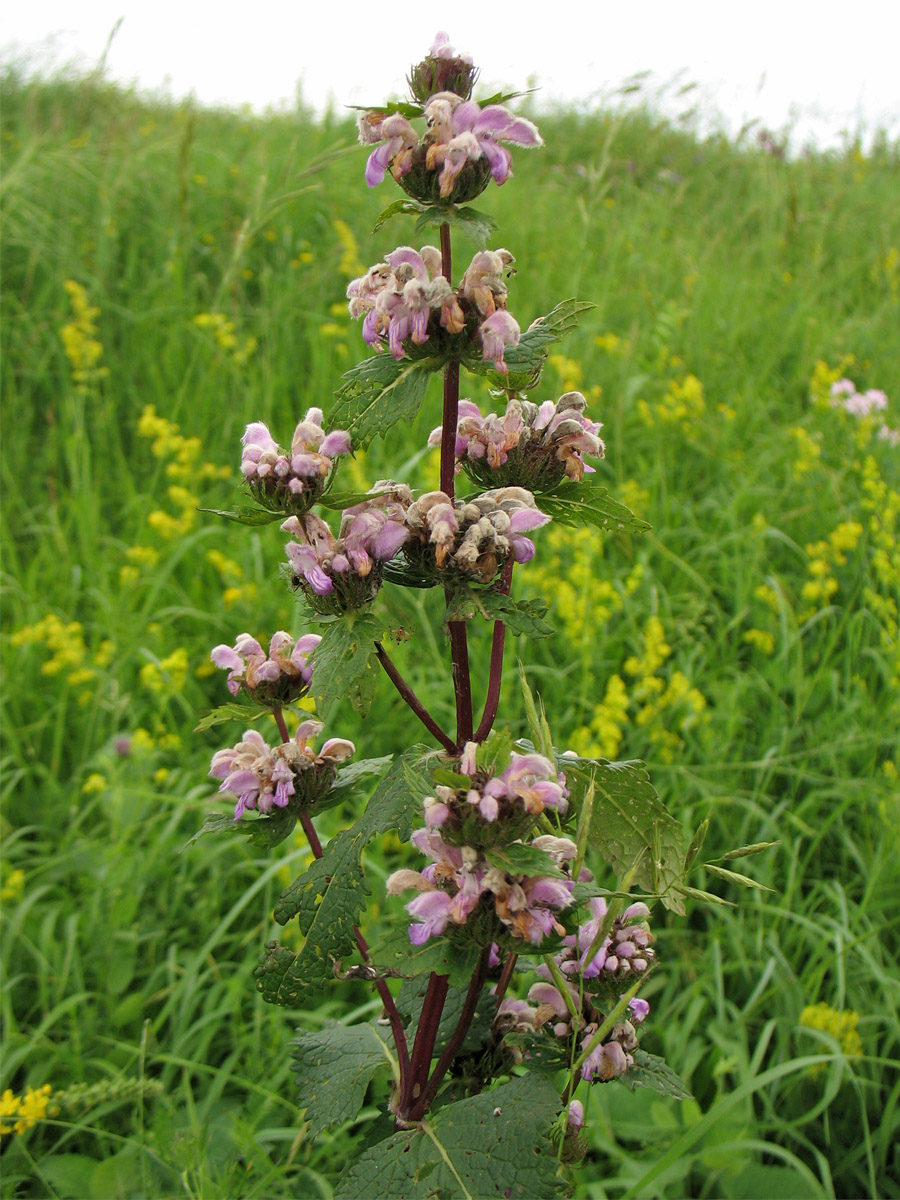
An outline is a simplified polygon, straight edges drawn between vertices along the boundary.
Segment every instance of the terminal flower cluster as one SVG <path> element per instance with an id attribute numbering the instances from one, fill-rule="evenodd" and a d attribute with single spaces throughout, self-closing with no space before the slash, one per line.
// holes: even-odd
<path id="1" fill-rule="evenodd" d="M 565 934 L 565 929 L 555 914 L 571 905 L 574 882 L 570 877 L 512 874 L 492 864 L 482 852 L 472 846 L 456 846 L 446 843 L 438 829 L 426 827 L 413 832 L 410 842 L 433 862 L 421 872 L 404 868 L 392 874 L 387 881 L 387 894 L 396 895 L 414 887 L 419 893 L 405 908 L 417 921 L 409 927 L 410 942 L 422 946 L 430 937 L 441 935 L 449 926 L 468 926 L 473 937 L 482 945 L 492 945 L 502 933 L 537 946 L 548 936 Z M 576 857 L 576 846 L 568 839 L 557 839 L 547 835 L 530 843 L 552 854 L 547 839 L 556 844 L 554 859 L 561 863 Z"/>
<path id="2" fill-rule="evenodd" d="M 290 516 L 280 528 L 297 539 L 288 543 L 286 549 L 295 581 L 315 611 L 338 614 L 356 609 L 374 600 L 381 585 L 383 565 L 397 553 L 409 535 L 405 521 L 406 513 L 412 502 L 412 493 L 407 486 L 383 481 L 375 485 L 373 498 L 345 510 L 337 538 L 323 519 L 313 514 L 302 517 Z"/>
<path id="3" fill-rule="evenodd" d="M 411 196 L 425 204 L 442 200 L 462 204 L 478 196 L 492 179 L 500 186 L 511 177 L 511 154 L 503 142 L 526 148 L 544 145 L 536 126 L 525 118 L 513 115 L 502 103 L 482 106 L 470 98 L 474 77 L 469 59 L 455 55 L 444 35 L 439 35 L 426 60 L 414 68 L 409 81 L 415 99 L 421 103 L 427 129 L 421 139 L 408 117 L 399 111 L 376 110 L 363 113 L 359 120 L 359 140 L 366 145 L 378 145 L 367 161 L 364 178 L 371 188 L 382 182 L 388 169 L 397 183 Z"/>
<path id="4" fill-rule="evenodd" d="M 270 640 L 268 652 L 264 651 L 260 643 L 246 632 L 239 634 L 232 648 L 223 643 L 213 648 L 210 657 L 215 666 L 228 670 L 227 685 L 229 692 L 236 696 L 244 689 L 260 702 L 282 705 L 294 701 L 307 693 L 311 682 L 313 667 L 309 660 L 310 655 L 321 639 L 317 634 L 306 634 L 296 641 L 286 631 L 277 631 Z"/>
<path id="5" fill-rule="evenodd" d="M 334 430 L 326 435 L 322 427 L 322 409 L 312 407 L 297 425 L 293 435 L 290 450 L 284 450 L 273 439 L 267 426 L 262 421 L 248 424 L 242 439 L 243 446 L 241 470 L 253 496 L 268 509 L 275 511 L 305 512 L 323 493 L 332 470 L 334 458 L 350 453 L 351 436 L 344 430 Z"/>
<path id="6" fill-rule="evenodd" d="M 406 557 L 425 573 L 452 572 L 470 580 L 483 583 L 491 583 L 510 559 L 520 564 L 529 561 L 535 553 L 534 543 L 523 534 L 548 522 L 551 518 L 538 510 L 533 495 L 523 488 L 510 486 L 486 492 L 467 501 L 454 502 L 442 491 L 430 491 L 411 504 L 405 517 L 410 538 L 405 548 Z"/>
<path id="7" fill-rule="evenodd" d="M 250 729 L 235 747 L 220 750 L 212 757 L 209 775 L 222 781 L 218 791 L 238 796 L 233 815 L 237 821 L 246 810 L 256 809 L 265 816 L 275 808 L 310 807 L 331 788 L 337 765 L 355 753 L 354 743 L 338 738 L 327 740 L 317 754 L 309 743 L 323 728 L 321 721 L 311 719 L 301 723 L 292 739 L 271 748 L 257 731 Z"/>
<path id="8" fill-rule="evenodd" d="M 568 793 L 564 774 L 557 772 L 553 762 L 540 754 L 511 752 L 509 764 L 500 774 L 494 774 L 478 765 L 479 744 L 467 742 L 458 766 L 458 775 L 468 777 L 468 786 L 437 785 L 433 796 L 424 799 L 425 822 L 428 828 L 440 828 L 444 841 L 452 843 L 473 842 L 484 845 L 499 839 L 507 842 L 530 829 L 546 807 L 563 815 L 568 807 Z"/>
<path id="9" fill-rule="evenodd" d="M 468 331 L 468 338 L 481 352 L 481 358 L 502 373 L 507 373 L 504 348 L 518 344 L 521 329 L 506 309 L 508 288 L 503 277 L 510 272 L 515 258 L 506 249 L 476 252 L 456 291 L 441 272 L 441 253 L 435 246 L 423 246 L 420 251 L 401 245 L 347 286 L 348 308 L 353 319 L 363 318 L 362 339 L 378 351 L 386 342 L 391 353 L 398 361 L 409 354 L 410 346 L 421 347 L 434 337 L 436 352 L 446 348 L 447 335 L 460 335 Z"/>
<path id="10" fill-rule="evenodd" d="M 869 389 L 863 393 L 858 392 L 853 381 L 844 378 L 833 383 L 830 388 L 830 400 L 832 407 L 842 409 L 852 416 L 862 419 L 885 411 L 888 406 L 888 397 L 881 389 Z M 877 430 L 877 437 L 895 447 L 900 445 L 900 431 L 883 422 Z"/>
<path id="11" fill-rule="evenodd" d="M 539 405 L 515 398 L 510 399 L 503 416 L 491 412 L 485 417 L 471 400 L 460 400 L 456 442 L 457 470 L 462 469 L 476 482 L 482 484 L 518 482 L 534 491 L 553 487 L 564 478 L 578 480 L 595 469 L 584 461 L 584 454 L 602 458 L 606 447 L 598 435 L 603 424 L 590 420 L 585 414 L 587 403 L 581 392 L 571 390 L 554 402 L 548 400 Z M 441 427 L 432 431 L 427 442 L 431 446 L 440 445 Z"/>

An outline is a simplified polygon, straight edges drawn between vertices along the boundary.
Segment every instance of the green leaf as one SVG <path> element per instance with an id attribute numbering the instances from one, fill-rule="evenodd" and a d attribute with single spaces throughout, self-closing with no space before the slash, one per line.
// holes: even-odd
<path id="1" fill-rule="evenodd" d="M 384 114 L 399 113 L 409 120 L 419 117 L 423 114 L 423 106 L 414 102 L 400 101 L 390 101 L 372 105 L 346 105 L 353 110 L 367 113 L 371 112 Z"/>
<path id="2" fill-rule="evenodd" d="M 205 834 L 223 832 L 242 835 L 248 838 L 252 843 L 269 849 L 285 840 L 292 832 L 298 819 L 296 815 L 285 810 L 280 810 L 269 816 L 235 820 L 231 814 L 211 813 L 207 815 L 202 826 L 185 845 L 185 850 Z"/>
<path id="3" fill-rule="evenodd" d="M 341 511 L 354 505 L 362 504 L 391 489 L 373 487 L 367 491 L 361 492 L 326 492 L 316 502 L 321 506 L 336 511 Z"/>
<path id="4" fill-rule="evenodd" d="M 538 875 L 556 878 L 565 878 L 564 873 L 555 864 L 551 856 L 546 852 L 534 846 L 517 842 L 513 842 L 505 846 L 500 846 L 485 850 L 485 856 L 492 865 L 512 874 Z"/>
<path id="5" fill-rule="evenodd" d="M 410 198 L 401 198 L 388 205 L 378 216 L 372 230 L 373 234 L 379 231 L 386 222 L 397 215 L 416 215 L 423 212 L 424 206 L 419 202 Z"/>
<path id="6" fill-rule="evenodd" d="M 299 1037 L 291 1043 L 291 1055 L 299 1091 L 298 1105 L 306 1109 L 310 1137 L 314 1138 L 325 1129 L 356 1117 L 364 1102 L 367 1089 L 375 1070 L 386 1065 L 397 1070 L 393 1050 L 385 1040 L 383 1029 L 374 1023 L 348 1026 L 330 1022 L 325 1028 L 316 1032 L 298 1031 Z"/>
<path id="7" fill-rule="evenodd" d="M 509 766 L 511 754 L 515 744 L 511 733 L 507 730 L 493 730 L 485 741 L 476 748 L 476 764 L 478 769 L 489 775 L 501 774 Z"/>
<path id="8" fill-rule="evenodd" d="M 222 510 L 210 508 L 199 508 L 197 511 L 222 517 L 230 521 L 250 526 L 260 526 L 278 521 L 284 521 L 286 514 L 282 511 L 273 511 L 254 506 L 241 506 L 232 510 Z"/>
<path id="9" fill-rule="evenodd" d="M 766 891 L 773 891 L 773 889 L 743 874 L 728 870 L 710 863 L 704 863 L 704 869 L 716 876 L 743 887 Z"/>
<path id="10" fill-rule="evenodd" d="M 516 1079 L 490 1091 L 444 1106 L 413 1129 L 400 1132 L 364 1152 L 342 1175 L 334 1192 L 335 1200 L 370 1200 L 374 1195 L 387 1200 L 461 1197 L 465 1200 L 494 1196 L 520 1200 L 562 1196 L 562 1181 L 556 1177 L 556 1159 L 546 1134 L 561 1106 L 558 1093 L 548 1078 L 530 1076 Z"/>
<path id="11" fill-rule="evenodd" d="M 452 940 L 446 936 L 430 938 L 423 946 L 415 946 L 408 940 L 409 919 L 390 927 L 379 937 L 371 952 L 373 962 L 379 970 L 404 978 L 412 978 L 419 975 L 434 973 L 448 976 L 452 986 L 463 988 L 467 987 L 478 960 L 479 947 L 470 941 Z"/>
<path id="12" fill-rule="evenodd" d="M 518 345 L 505 350 L 504 360 L 509 374 L 503 375 L 474 355 L 468 355 L 464 360 L 467 370 L 488 377 L 495 386 L 508 390 L 528 390 L 538 384 L 549 346 L 577 327 L 580 316 L 597 306 L 591 303 L 570 299 L 560 303 L 549 313 L 537 319 L 521 336 Z"/>
<path id="13" fill-rule="evenodd" d="M 270 709 L 237 703 L 226 703 L 209 712 L 194 728 L 194 732 L 202 732 L 214 727 L 232 720 L 255 722 L 261 717 L 271 712 Z"/>
<path id="14" fill-rule="evenodd" d="M 469 207 L 458 207 L 452 204 L 445 205 L 433 204 L 423 209 L 416 223 L 415 232 L 419 233 L 430 227 L 440 228 L 444 223 L 449 224 L 471 239 L 480 249 L 484 248 L 490 236 L 497 228 L 497 223 L 491 216 Z"/>
<path id="15" fill-rule="evenodd" d="M 633 1053 L 634 1065 L 629 1067 L 625 1074 L 617 1077 L 630 1091 L 634 1091 L 639 1087 L 646 1087 L 660 1094 L 672 1097 L 679 1100 L 692 1099 L 691 1093 L 682 1079 L 670 1069 L 662 1058 L 637 1049 Z"/>
<path id="16" fill-rule="evenodd" d="M 432 778 L 435 784 L 445 786 L 456 789 L 464 789 L 469 790 L 472 786 L 472 780 L 469 776 L 455 772 L 443 767 L 437 767 L 432 770 Z"/>
<path id="17" fill-rule="evenodd" d="M 380 775 L 393 762 L 392 755 L 360 760 L 347 764 L 339 768 L 331 788 L 332 793 L 337 792 L 341 793 L 353 790 L 361 780 L 376 774 Z"/>
<path id="18" fill-rule="evenodd" d="M 588 476 L 580 481 L 565 480 L 550 491 L 540 493 L 538 504 L 541 510 L 562 524 L 574 527 L 589 525 L 601 529 L 627 533 L 642 533 L 652 528 L 648 523 L 636 517 L 626 506 L 609 495 L 607 489 Z"/>
<path id="19" fill-rule="evenodd" d="M 355 709 L 365 716 L 374 693 L 377 676 L 375 643 L 383 635 L 383 628 L 374 617 L 367 613 L 350 613 L 325 627 L 321 640 L 312 653 L 313 672 L 311 691 L 317 701 L 317 710 L 325 716 L 334 703 L 345 697 L 349 698 Z"/>
<path id="20" fill-rule="evenodd" d="M 375 436 L 384 436 L 398 421 L 409 425 L 417 414 L 425 395 L 432 372 L 442 365 L 439 359 L 427 358 L 397 360 L 386 352 L 362 361 L 344 374 L 344 384 L 338 389 L 331 415 L 332 424 L 349 432 L 356 447 L 365 448 Z"/>
<path id="21" fill-rule="evenodd" d="M 480 617 L 493 621 L 502 620 L 511 634 L 538 638 L 550 635 L 555 631 L 544 619 L 547 609 L 547 603 L 539 599 L 517 601 L 500 592 L 472 587 L 455 590 L 449 601 L 445 616 L 446 621 L 467 621 Z"/>
<path id="22" fill-rule="evenodd" d="M 681 826 L 668 812 L 651 784 L 644 764 L 638 761 L 612 762 L 602 759 L 592 760 L 566 756 L 559 760 L 560 767 L 568 775 L 570 770 L 587 781 L 594 780 L 595 790 L 592 819 L 588 835 L 590 844 L 606 858 L 620 878 L 634 869 L 634 882 L 640 889 L 660 895 L 663 905 L 681 915 L 685 911 L 676 885 L 682 877 L 685 852 L 684 837 Z"/>
<path id="23" fill-rule="evenodd" d="M 361 862 L 362 850 L 377 835 L 392 830 L 405 841 L 421 813 L 422 798 L 430 792 L 430 780 L 423 767 L 423 747 L 417 745 L 398 758 L 373 795 L 363 815 L 348 829 L 342 831 L 326 845 L 322 857 L 314 862 L 308 871 L 280 895 L 274 918 L 283 925 L 297 914 L 301 931 L 307 937 L 303 948 L 295 954 L 273 943 L 257 971 L 258 987 L 268 1002 L 290 1006 L 298 1004 L 302 993 L 321 988 L 333 976 L 334 962 L 354 952 L 356 927 L 369 892 Z"/>

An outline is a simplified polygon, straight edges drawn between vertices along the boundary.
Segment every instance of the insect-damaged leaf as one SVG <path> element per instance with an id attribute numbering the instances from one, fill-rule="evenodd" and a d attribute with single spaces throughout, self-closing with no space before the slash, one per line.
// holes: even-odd
<path id="1" fill-rule="evenodd" d="M 331 416 L 333 426 L 343 428 L 350 433 L 355 447 L 365 448 L 374 437 L 383 435 L 398 422 L 411 423 L 421 406 L 432 372 L 441 365 L 439 360 L 429 358 L 396 360 L 390 353 L 381 353 L 363 361 L 344 373 L 344 382 L 337 392 Z"/>
<path id="2" fill-rule="evenodd" d="M 299 1088 L 298 1104 L 306 1109 L 306 1119 L 310 1122 L 309 1135 L 314 1138 L 324 1129 L 356 1117 L 364 1102 L 367 1088 L 374 1073 L 379 1067 L 396 1065 L 393 1050 L 385 1041 L 385 1030 L 374 1023 L 348 1026 L 330 1022 L 324 1029 L 314 1032 L 298 1031 L 299 1035 L 291 1044 L 293 1068 Z"/>
<path id="3" fill-rule="evenodd" d="M 563 1182 L 556 1177 L 556 1159 L 546 1134 L 561 1105 L 555 1085 L 541 1075 L 516 1079 L 488 1092 L 446 1105 L 411 1130 L 400 1132 L 364 1152 L 342 1175 L 335 1189 L 334 1200 L 369 1200 L 373 1195 L 389 1200 L 421 1200 L 438 1197 L 507 1197 L 511 1200 L 528 1200 L 535 1197 L 550 1198 L 562 1195 Z"/>
<path id="4" fill-rule="evenodd" d="M 337 700 L 348 697 L 355 708 L 364 715 L 372 700 L 377 680 L 375 661 L 375 642 L 382 636 L 383 628 L 371 614 L 351 613 L 326 625 L 319 643 L 312 652 L 313 676 L 310 689 L 317 702 L 318 711 L 324 715 Z"/>

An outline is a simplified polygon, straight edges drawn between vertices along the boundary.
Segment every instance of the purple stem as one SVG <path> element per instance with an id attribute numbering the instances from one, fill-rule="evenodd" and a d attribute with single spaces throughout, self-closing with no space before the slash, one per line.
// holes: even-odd
<path id="1" fill-rule="evenodd" d="M 452 739 L 437 723 L 418 699 L 410 685 L 406 682 L 380 642 L 375 642 L 376 652 L 382 667 L 406 704 L 441 745 L 451 753 L 455 753 L 456 747 Z"/>
<path id="2" fill-rule="evenodd" d="M 424 1091 L 419 1100 L 410 1111 L 410 1120 L 420 1120 L 434 1099 L 442 1081 L 464 1041 L 472 1021 L 487 975 L 490 947 L 483 949 L 471 980 L 460 1016 L 453 1034 L 438 1061 Z"/>
<path id="3" fill-rule="evenodd" d="M 402 1090 L 397 1117 L 402 1122 L 420 1119 L 411 1117 L 411 1113 L 423 1094 L 427 1083 L 429 1069 L 449 984 L 449 976 L 431 973 L 420 1016 L 405 1086 Z"/>
<path id="4" fill-rule="evenodd" d="M 494 624 L 493 629 L 489 681 L 482 719 L 474 735 L 474 740 L 479 743 L 487 737 L 496 718 L 500 695 L 506 627 L 503 621 L 497 620 Z M 497 592 L 508 596 L 510 590 L 514 561 L 511 557 L 504 568 Z"/>
<path id="5" fill-rule="evenodd" d="M 401 1089 L 409 1073 L 409 1055 L 401 1017 L 385 980 L 375 979 L 375 986 L 389 1019 L 397 1052 Z M 310 816 L 306 811 L 301 811 L 299 819 L 315 859 L 321 859 L 323 850 Z M 284 743 L 291 740 L 281 708 L 274 708 L 273 715 Z M 354 925 L 354 933 L 357 946 L 365 963 L 370 964 L 369 948 L 358 927 Z"/>

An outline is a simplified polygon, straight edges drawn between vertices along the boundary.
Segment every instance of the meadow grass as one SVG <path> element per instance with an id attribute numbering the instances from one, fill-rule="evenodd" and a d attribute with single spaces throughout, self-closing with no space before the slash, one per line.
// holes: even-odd
<path id="1" fill-rule="evenodd" d="M 543 696 L 558 743 L 595 754 L 646 759 L 663 799 L 689 830 L 711 814 L 705 858 L 746 842 L 779 841 L 770 853 L 731 864 L 771 890 L 742 891 L 710 874 L 694 882 L 738 907 L 689 906 L 687 920 L 656 915 L 660 967 L 646 991 L 654 1009 L 644 1041 L 687 1080 L 695 1099 L 678 1103 L 616 1085 L 592 1089 L 591 1156 L 579 1177 L 578 1196 L 900 1196 L 900 1024 L 898 1006 L 900 451 L 878 435 L 881 419 L 858 419 L 828 404 L 829 384 L 842 376 L 889 395 L 885 423 L 900 428 L 900 155 L 894 145 L 783 159 L 750 144 L 697 136 L 637 110 L 540 114 L 545 150 L 516 155 L 515 181 L 482 197 L 523 271 L 510 285 L 510 308 L 523 326 L 569 295 L 597 304 L 549 362 L 537 399 L 583 389 L 608 443 L 599 477 L 654 528 L 642 539 L 545 530 L 516 588 L 548 599 L 556 639 L 509 646 Z M 96 81 L 24 81 L 10 70 L 3 81 L 3 861 L 3 1089 L 52 1088 L 44 1118 L 1 1141 L 5 1196 L 325 1196 L 377 1109 L 314 1145 L 305 1139 L 286 1050 L 299 1014 L 263 1005 L 251 979 L 278 893 L 306 859 L 299 841 L 269 855 L 211 838 L 182 850 L 210 807 L 209 754 L 228 737 L 190 731 L 225 695 L 208 649 L 239 631 L 297 630 L 294 600 L 277 576 L 283 541 L 275 526 L 246 530 L 196 511 L 233 502 L 240 435 L 248 420 L 265 420 L 283 441 L 310 404 L 328 409 L 341 373 L 365 354 L 343 299 L 347 280 L 414 235 L 408 217 L 371 234 L 390 189 L 366 190 L 351 121 L 301 112 L 261 117 L 149 102 Z M 392 620 L 419 633 L 396 661 L 438 720 L 453 712 L 434 596 L 391 593 Z M 418 419 L 343 468 L 352 487 L 388 474 L 435 487 L 434 456 L 421 450 L 440 412 L 436 389 Z M 366 756 L 390 753 L 410 740 L 406 712 L 384 682 L 368 719 L 340 709 L 334 719 Z M 301 1020 L 306 1026 L 377 1010 L 361 984 L 341 984 Z M 370 853 L 373 927 L 383 915 L 378 883 L 405 852 L 391 839 Z M 519 735 L 525 727 L 512 668 L 500 713 Z M 322 818 L 326 837 L 352 817 L 340 808 Z M 455 263 L 464 265 L 472 247 L 454 243 Z"/>

